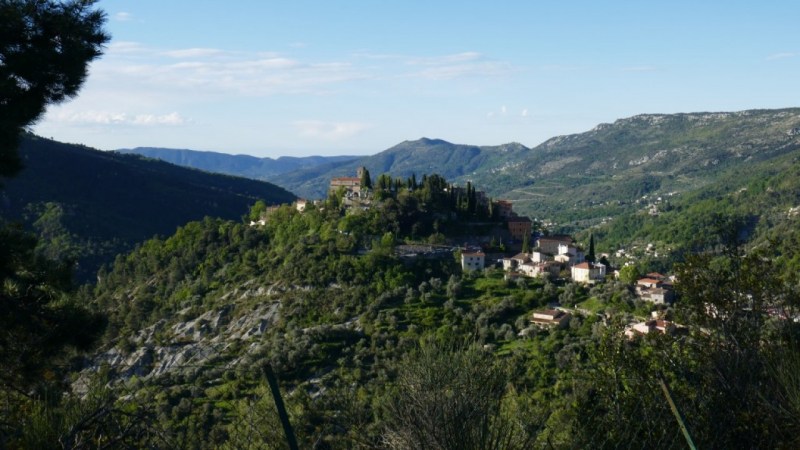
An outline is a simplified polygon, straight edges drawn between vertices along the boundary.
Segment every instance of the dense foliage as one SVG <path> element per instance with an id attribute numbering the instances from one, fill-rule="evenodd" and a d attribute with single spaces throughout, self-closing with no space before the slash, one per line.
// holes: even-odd
<path id="1" fill-rule="evenodd" d="M 165 448 L 282 448 L 285 442 L 262 371 L 266 363 L 276 370 L 300 446 L 320 448 L 449 448 L 446 443 L 460 442 L 459 448 L 614 447 L 631 442 L 658 442 L 661 448 L 682 448 L 686 443 L 658 383 L 663 380 L 685 418 L 694 440 L 704 447 L 725 447 L 742 440 L 791 446 L 793 433 L 769 431 L 780 425 L 791 426 L 792 362 L 797 360 L 790 322 L 768 318 L 766 307 L 757 310 L 759 336 L 771 336 L 769 348 L 759 348 L 760 337 L 742 338 L 732 319 L 706 323 L 701 312 L 711 303 L 724 310 L 713 283 L 731 283 L 724 292 L 739 295 L 758 292 L 766 305 L 785 307 L 790 315 L 796 303 L 795 284 L 781 281 L 771 266 L 755 267 L 761 255 L 748 255 L 734 272 L 723 272 L 741 257 L 735 253 L 707 254 L 714 262 L 689 259 L 683 268 L 685 305 L 665 312 L 691 327 L 684 337 L 658 336 L 629 340 L 621 335 L 621 325 L 650 310 L 635 299 L 628 284 L 609 282 L 594 287 L 535 280 L 507 281 L 500 272 L 461 273 L 453 257 L 406 259 L 393 254 L 394 244 L 420 230 L 437 231 L 402 217 L 437 217 L 447 229 L 446 215 L 430 207 L 431 195 L 405 188 L 369 209 L 343 213 L 336 198 L 301 213 L 287 205 L 267 213 L 264 227 L 214 219 L 190 223 L 168 238 L 148 241 L 101 274 L 99 284 L 80 295 L 110 317 L 104 348 L 113 349 L 94 360 L 111 378 L 113 407 L 140 417 L 139 444 Z M 529 326 L 529 311 L 555 303 L 576 308 L 564 329 L 540 330 Z M 421 434 L 419 420 L 439 425 Z M 749 373 L 734 364 L 747 354 Z M 733 341 L 740 347 L 727 358 L 723 352 Z M 755 376 L 776 381 L 766 384 L 751 383 Z M 396 204 L 415 204 L 413 210 L 400 208 Z"/>

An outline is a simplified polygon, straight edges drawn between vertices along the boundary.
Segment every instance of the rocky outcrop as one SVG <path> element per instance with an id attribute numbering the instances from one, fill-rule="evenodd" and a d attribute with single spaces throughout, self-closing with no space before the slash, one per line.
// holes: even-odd
<path id="1" fill-rule="evenodd" d="M 124 351 L 122 343 L 94 356 L 74 386 L 77 391 L 84 389 L 91 375 L 104 366 L 108 367 L 116 381 L 124 381 L 134 377 L 146 379 L 160 377 L 169 374 L 185 374 L 197 372 L 215 359 L 232 356 L 238 361 L 247 353 L 258 351 L 262 344 L 257 340 L 278 320 L 280 301 L 272 301 L 254 306 L 238 306 L 232 303 L 209 310 L 194 318 L 169 323 L 165 318 L 138 332 L 126 346 L 134 346 L 134 351 Z M 236 354 L 228 354 L 227 350 L 235 345 L 241 350 Z M 181 311 L 176 317 L 184 316 L 189 311 Z"/>

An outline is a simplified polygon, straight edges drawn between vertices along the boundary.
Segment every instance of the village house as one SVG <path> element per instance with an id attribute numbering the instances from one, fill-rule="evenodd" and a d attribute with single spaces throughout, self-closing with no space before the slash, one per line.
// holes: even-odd
<path id="1" fill-rule="evenodd" d="M 638 336 L 643 336 L 651 333 L 674 334 L 679 328 L 673 323 L 669 321 L 661 319 L 653 319 L 643 322 L 641 322 L 630 325 L 625 329 L 624 334 L 628 339 L 632 339 Z"/>
<path id="2" fill-rule="evenodd" d="M 554 259 L 561 263 L 572 266 L 584 262 L 585 256 L 582 250 L 570 244 L 560 243 L 558 246 L 558 252 Z"/>
<path id="3" fill-rule="evenodd" d="M 642 300 L 651 302 L 655 304 L 671 304 L 674 300 L 674 292 L 672 288 L 672 284 L 667 281 L 667 277 L 657 273 L 650 273 L 644 278 L 637 280 L 635 288 L 637 296 Z"/>
<path id="4" fill-rule="evenodd" d="M 540 237 L 537 241 L 537 247 L 539 251 L 549 254 L 553 255 L 557 255 L 559 250 L 559 245 L 564 244 L 568 245 L 573 244 L 574 240 L 570 236 L 564 235 L 552 235 L 554 236 Z"/>
<path id="5" fill-rule="evenodd" d="M 606 266 L 598 263 L 584 262 L 572 267 L 571 272 L 572 280 L 576 282 L 587 283 L 591 283 L 604 280 L 606 275 Z"/>
<path id="6" fill-rule="evenodd" d="M 465 271 L 481 270 L 484 269 L 485 263 L 485 255 L 482 251 L 472 252 L 464 251 L 461 255 L 461 262 L 462 270 Z"/>
<path id="7" fill-rule="evenodd" d="M 360 195 L 362 187 L 361 182 L 362 177 L 366 169 L 362 166 L 357 169 L 357 177 L 336 177 L 331 179 L 329 190 L 332 191 L 337 191 L 340 187 L 344 188 L 347 196 Z"/>
<path id="8" fill-rule="evenodd" d="M 494 202 L 495 207 L 496 206 L 499 217 L 503 219 L 507 219 L 515 216 L 513 209 L 513 205 L 510 201 L 504 200 L 498 200 Z"/>
<path id="9" fill-rule="evenodd" d="M 561 263 L 554 261 L 545 261 L 539 264 L 540 276 L 547 276 L 551 278 L 555 278 L 558 277 L 563 267 Z"/>
<path id="10" fill-rule="evenodd" d="M 522 274 L 529 277 L 537 277 L 539 274 L 538 263 L 527 262 L 518 266 L 517 271 Z"/>
<path id="11" fill-rule="evenodd" d="M 530 277 L 557 277 L 561 270 L 562 266 L 561 264 L 555 261 L 546 261 L 548 262 L 537 263 L 531 262 L 524 264 L 519 267 L 518 271 L 523 274 Z"/>
<path id="12" fill-rule="evenodd" d="M 546 310 L 533 311 L 530 321 L 532 325 L 542 328 L 563 328 L 568 324 L 571 317 L 571 313 L 556 309 L 546 309 Z"/>
<path id="13" fill-rule="evenodd" d="M 643 278 L 638 280 L 637 281 L 637 291 L 640 289 L 652 289 L 661 287 L 662 281 L 657 279 L 649 278 Z"/>
<path id="14" fill-rule="evenodd" d="M 512 257 L 502 259 L 503 269 L 507 272 L 515 272 L 528 277 L 540 277 L 544 276 L 551 277 L 557 277 L 562 268 L 562 264 L 556 261 L 548 260 L 549 257 L 540 253 L 526 254 L 528 253 L 520 253 Z M 536 258 L 531 258 L 532 254 Z"/>
<path id="15" fill-rule="evenodd" d="M 532 230 L 532 221 L 527 217 L 512 217 L 507 220 L 508 228 L 509 232 L 513 238 L 522 241 L 526 236 L 530 237 Z"/>
<path id="16" fill-rule="evenodd" d="M 502 262 L 504 271 L 513 270 L 518 269 L 518 267 L 525 263 L 530 262 L 530 257 L 525 253 L 520 253 L 510 258 L 503 258 Z"/>
<path id="17" fill-rule="evenodd" d="M 658 305 L 671 304 L 674 302 L 674 294 L 671 289 L 659 288 L 650 289 L 644 290 L 638 295 L 642 300 L 651 302 Z"/>
<path id="18" fill-rule="evenodd" d="M 542 262 L 551 261 L 553 260 L 553 256 L 552 254 L 548 254 L 540 251 L 532 251 L 530 255 L 532 255 L 530 257 L 533 262 Z"/>

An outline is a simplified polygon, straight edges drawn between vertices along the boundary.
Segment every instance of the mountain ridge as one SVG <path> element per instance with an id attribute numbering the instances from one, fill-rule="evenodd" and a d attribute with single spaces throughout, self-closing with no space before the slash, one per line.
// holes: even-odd
<path id="1" fill-rule="evenodd" d="M 211 172 L 251 178 L 265 181 L 270 177 L 276 176 L 291 171 L 331 163 L 342 162 L 357 158 L 357 156 L 344 155 L 330 156 L 320 156 L 316 155 L 303 157 L 281 156 L 277 158 L 259 157 L 243 154 L 237 154 L 233 155 L 221 152 L 153 147 L 138 147 L 130 149 L 117 149 L 116 152 L 126 154 L 136 154 L 165 161 L 174 164 L 186 167 L 190 167 Z"/>
<path id="2" fill-rule="evenodd" d="M 247 213 L 250 206 L 260 199 L 270 204 L 288 203 L 296 198 L 292 193 L 266 182 L 226 175 L 213 174 L 139 156 L 106 152 L 79 145 L 66 144 L 31 135 L 24 135 L 19 152 L 25 167 L 19 175 L 3 182 L 4 188 L 0 193 L 0 211 L 6 220 L 19 221 L 45 230 L 48 235 L 43 244 L 64 243 L 63 249 L 53 249 L 51 256 L 75 258 L 79 261 L 78 279 L 89 280 L 102 264 L 111 262 L 115 256 L 132 248 L 135 244 L 158 234 L 169 235 L 185 223 L 208 216 L 239 220 Z M 91 255 L 79 253 L 87 248 Z"/>

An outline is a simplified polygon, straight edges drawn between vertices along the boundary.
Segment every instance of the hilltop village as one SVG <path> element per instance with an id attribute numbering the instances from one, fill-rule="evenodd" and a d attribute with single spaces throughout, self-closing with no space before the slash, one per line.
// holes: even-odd
<path id="1" fill-rule="evenodd" d="M 393 179 L 384 173 L 374 183 L 366 167 L 358 167 L 355 176 L 335 177 L 330 180 L 328 200 L 297 200 L 292 206 L 301 213 L 310 205 L 321 208 L 337 206 L 346 214 L 354 217 L 404 193 L 436 186 L 439 191 L 426 194 L 435 198 L 437 194 L 446 199 L 442 208 L 425 213 L 443 222 L 449 220 L 461 223 L 456 233 L 449 235 L 438 234 L 438 239 L 418 240 L 407 238 L 393 244 L 395 255 L 404 260 L 450 258 L 455 255 L 463 273 L 476 273 L 491 269 L 502 271 L 505 280 L 542 279 L 557 283 L 575 283 L 590 287 L 623 277 L 637 299 L 651 306 L 651 318 L 640 318 L 629 323 L 625 332 L 628 338 L 652 332 L 674 333 L 683 328 L 663 319 L 665 308 L 675 302 L 674 277 L 655 272 L 640 275 L 636 272 L 630 259 L 620 267 L 614 267 L 609 260 L 612 256 L 606 253 L 596 254 L 592 236 L 587 251 L 570 235 L 550 234 L 533 219 L 518 214 L 509 200 L 493 199 L 470 184 L 464 187 L 447 184 L 439 175 L 425 176 L 419 184 L 413 176 L 406 180 Z M 519 333 L 525 335 L 536 329 L 559 328 L 565 326 L 573 314 L 592 314 L 589 310 L 552 303 L 547 309 L 533 311 L 530 316 L 530 326 Z M 268 219 L 268 212 L 278 207 L 272 207 L 250 225 L 264 225 Z M 613 257 L 617 260 L 626 255 L 620 250 Z"/>
<path id="2" fill-rule="evenodd" d="M 603 282 L 609 275 L 618 280 L 620 270 L 613 268 L 609 261 L 610 254 L 595 255 L 593 239 L 588 253 L 569 235 L 549 234 L 527 216 L 521 216 L 514 210 L 512 201 L 502 199 L 492 200 L 484 191 L 476 191 L 470 184 L 465 188 L 449 185 L 442 189 L 452 197 L 474 197 L 475 209 L 490 211 L 489 215 L 481 218 L 494 221 L 493 227 L 484 235 L 470 236 L 470 241 L 459 247 L 443 246 L 459 253 L 462 271 L 482 270 L 491 267 L 502 268 L 509 280 L 519 277 L 562 279 L 588 284 Z M 359 166 L 355 177 L 335 177 L 330 180 L 329 195 L 342 198 L 341 203 L 345 211 L 362 210 L 370 208 L 376 200 L 367 169 Z M 636 291 L 642 299 L 649 300 L 656 304 L 669 304 L 673 301 L 672 283 L 666 276 L 656 273 L 651 273 L 636 282 Z M 422 245 L 397 245 L 397 252 L 405 257 L 424 256 L 430 253 L 441 253 L 442 246 Z M 304 210 L 309 201 L 300 199 L 294 205 L 300 211 Z"/>

